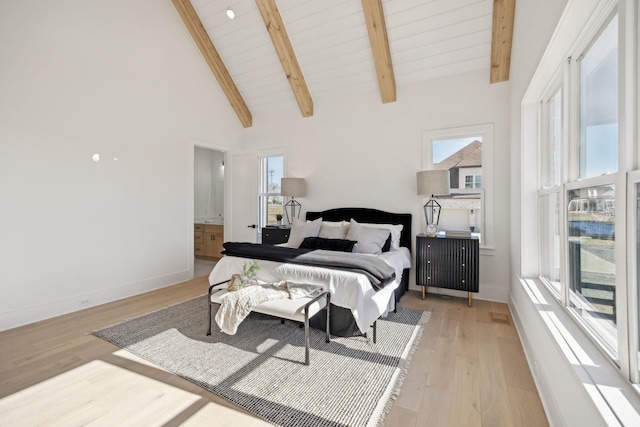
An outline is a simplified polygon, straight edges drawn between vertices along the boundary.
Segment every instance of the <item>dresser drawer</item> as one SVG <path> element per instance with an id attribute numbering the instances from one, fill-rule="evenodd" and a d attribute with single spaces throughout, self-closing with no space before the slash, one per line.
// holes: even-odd
<path id="1" fill-rule="evenodd" d="M 266 227 L 262 229 L 262 243 L 275 245 L 276 244 L 286 243 L 288 241 L 290 232 L 290 228 L 276 228 Z"/>

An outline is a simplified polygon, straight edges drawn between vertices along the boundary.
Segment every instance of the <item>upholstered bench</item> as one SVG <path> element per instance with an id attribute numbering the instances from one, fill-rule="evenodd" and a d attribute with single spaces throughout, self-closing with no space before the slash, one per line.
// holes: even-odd
<path id="1" fill-rule="evenodd" d="M 323 289 L 321 294 L 313 298 L 309 297 L 304 297 L 292 299 L 284 299 L 268 301 L 262 303 L 253 308 L 252 311 L 282 319 L 283 324 L 285 319 L 303 323 L 305 330 L 305 364 L 310 365 L 309 346 L 309 319 L 326 307 L 326 313 L 327 317 L 326 326 L 326 343 L 330 342 L 330 328 L 329 324 L 330 310 L 330 293 Z M 228 280 L 211 285 L 208 291 L 209 310 L 207 336 L 211 335 L 212 319 L 212 305 L 221 305 L 225 297 L 230 293 L 227 289 Z"/>

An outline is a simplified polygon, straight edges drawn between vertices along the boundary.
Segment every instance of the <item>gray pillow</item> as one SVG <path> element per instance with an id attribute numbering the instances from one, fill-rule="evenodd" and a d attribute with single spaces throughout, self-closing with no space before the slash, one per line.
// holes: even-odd
<path id="1" fill-rule="evenodd" d="M 387 229 L 374 228 L 361 225 L 352 219 L 349 228 L 346 238 L 348 240 L 354 240 L 358 242 L 354 247 L 353 252 L 356 253 L 381 254 L 383 246 L 392 233 Z"/>
<path id="2" fill-rule="evenodd" d="M 346 235 L 348 231 L 349 223 L 345 222 L 331 222 L 323 221 L 321 225 L 318 237 L 324 238 L 335 239 L 345 239 Z"/>
<path id="3" fill-rule="evenodd" d="M 294 218 L 291 228 L 290 235 L 286 246 L 298 248 L 303 241 L 307 237 L 317 237 L 322 223 L 322 218 L 319 218 L 313 221 L 304 221 Z"/>

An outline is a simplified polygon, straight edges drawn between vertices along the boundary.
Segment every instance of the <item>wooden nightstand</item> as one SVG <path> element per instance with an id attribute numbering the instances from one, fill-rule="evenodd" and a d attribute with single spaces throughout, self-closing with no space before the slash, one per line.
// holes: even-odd
<path id="1" fill-rule="evenodd" d="M 273 245 L 278 244 L 285 243 L 288 241 L 290 232 L 290 227 L 271 227 L 267 226 L 267 227 L 262 228 L 262 244 L 269 244 Z"/>
<path id="2" fill-rule="evenodd" d="M 468 305 L 471 306 L 472 302 L 471 292 L 479 292 L 479 239 L 451 238 L 431 237 L 419 233 L 416 237 L 416 284 L 422 287 L 422 298 L 425 298 L 428 286 L 468 291 Z"/>

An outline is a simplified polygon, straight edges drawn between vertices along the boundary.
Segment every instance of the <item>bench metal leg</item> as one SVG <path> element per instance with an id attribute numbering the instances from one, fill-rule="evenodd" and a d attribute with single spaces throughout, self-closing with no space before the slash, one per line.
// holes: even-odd
<path id="1" fill-rule="evenodd" d="M 330 343 L 330 294 L 328 294 L 327 297 L 326 312 L 327 310 L 326 325 L 326 343 Z"/>
<path id="2" fill-rule="evenodd" d="M 210 336 L 211 334 L 212 321 L 211 319 L 212 315 L 212 311 L 211 302 L 209 301 L 208 307 L 209 305 L 208 312 L 208 325 L 207 334 L 205 335 Z"/>
<path id="3" fill-rule="evenodd" d="M 310 342 L 309 333 L 309 317 L 308 312 L 309 311 L 305 310 L 305 320 L 304 324 L 305 332 L 305 365 L 309 365 L 310 363 L 309 346 Z"/>
<path id="4" fill-rule="evenodd" d="M 373 343 L 376 343 L 377 339 L 377 319 L 373 324 Z"/>

